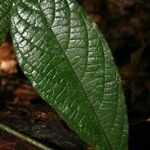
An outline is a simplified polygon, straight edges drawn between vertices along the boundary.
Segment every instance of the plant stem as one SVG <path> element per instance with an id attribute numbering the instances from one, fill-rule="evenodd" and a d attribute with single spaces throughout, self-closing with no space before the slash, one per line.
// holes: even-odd
<path id="1" fill-rule="evenodd" d="M 55 150 L 53 149 L 48 147 L 37 141 L 33 139 L 28 136 L 18 132 L 18 131 L 15 130 L 1 123 L 0 124 L 0 129 L 5 131 L 11 134 L 12 134 L 17 137 L 29 143 L 30 144 L 35 146 L 42 150 Z"/>

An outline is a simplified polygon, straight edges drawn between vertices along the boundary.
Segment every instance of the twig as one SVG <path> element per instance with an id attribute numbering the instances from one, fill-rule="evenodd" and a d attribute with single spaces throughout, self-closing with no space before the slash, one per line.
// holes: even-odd
<path id="1" fill-rule="evenodd" d="M 17 137 L 29 143 L 30 144 L 35 146 L 41 149 L 42 150 L 55 150 L 51 148 L 50 148 L 43 144 L 33 139 L 28 136 L 18 132 L 18 131 L 15 130 L 1 123 L 0 124 L 0 129 L 5 131 L 11 134 L 12 134 Z"/>

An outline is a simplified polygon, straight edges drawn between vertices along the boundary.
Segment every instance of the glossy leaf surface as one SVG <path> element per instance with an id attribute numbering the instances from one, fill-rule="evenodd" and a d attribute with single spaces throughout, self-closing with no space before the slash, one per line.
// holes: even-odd
<path id="1" fill-rule="evenodd" d="M 16 0 L 13 5 L 12 18 L 12 31 L 13 41 L 15 46 L 18 59 L 22 69 L 40 95 L 59 113 L 66 122 L 70 128 L 74 130 L 89 144 L 93 146 L 95 150 L 127 150 L 127 120 L 123 93 L 120 83 L 120 78 L 119 76 L 109 49 L 102 35 L 95 24 L 91 22 L 91 21 L 80 7 L 74 1 L 70 0 Z"/>
<path id="2" fill-rule="evenodd" d="M 10 17 L 11 19 L 10 14 L 12 6 L 12 4 L 13 0 L 0 0 L 0 43 L 1 43 L 5 40 L 7 33 L 10 28 Z"/>

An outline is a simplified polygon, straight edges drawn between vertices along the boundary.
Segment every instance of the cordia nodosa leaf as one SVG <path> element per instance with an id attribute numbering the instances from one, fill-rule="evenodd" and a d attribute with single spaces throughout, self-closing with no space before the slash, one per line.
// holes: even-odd
<path id="1" fill-rule="evenodd" d="M 22 69 L 31 82 L 33 86 L 46 102 L 51 105 L 74 131 L 78 133 L 82 139 L 92 146 L 96 150 L 127 150 L 127 139 L 128 131 L 127 118 L 125 104 L 119 75 L 110 51 L 106 42 L 95 24 L 89 18 L 78 4 L 72 0 L 16 0 L 13 5 L 12 12 L 12 37 L 18 60 Z"/>

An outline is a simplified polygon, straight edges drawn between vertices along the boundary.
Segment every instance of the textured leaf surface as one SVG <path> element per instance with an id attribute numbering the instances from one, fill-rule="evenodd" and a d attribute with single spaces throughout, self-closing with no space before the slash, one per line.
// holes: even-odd
<path id="1" fill-rule="evenodd" d="M 6 37 L 6 35 L 8 31 L 10 28 L 10 13 L 12 6 L 12 1 L 14 0 L 0 0 L 0 43 L 4 41 Z"/>
<path id="2" fill-rule="evenodd" d="M 71 128 L 75 130 L 85 141 L 93 146 L 97 150 L 123 150 L 127 149 L 127 120 L 125 108 L 124 98 L 120 83 L 120 79 L 109 49 L 106 42 L 94 23 L 92 23 L 81 8 L 76 3 L 71 0 L 16 0 L 13 6 L 12 17 L 12 29 L 13 41 L 15 46 L 18 59 L 25 74 L 30 80 L 37 91 L 48 103 L 54 107 Z"/>

